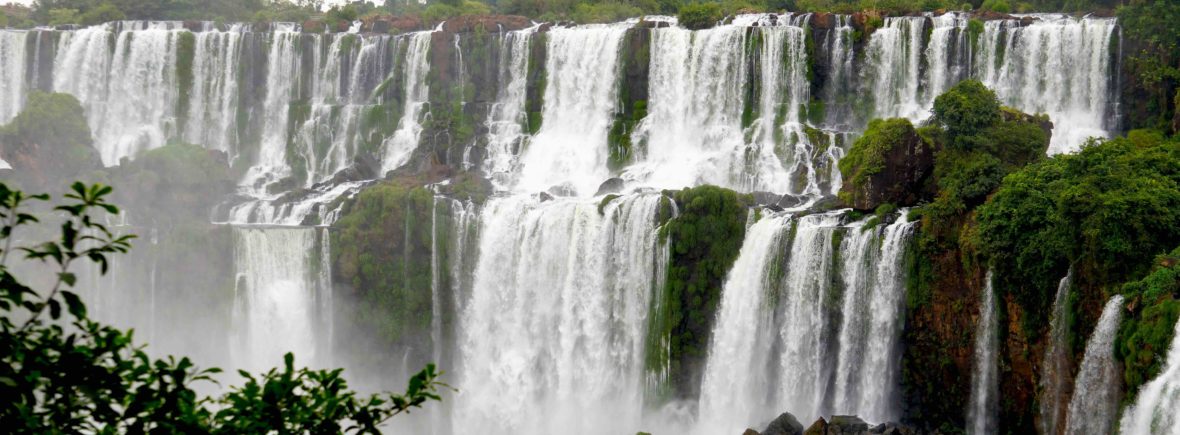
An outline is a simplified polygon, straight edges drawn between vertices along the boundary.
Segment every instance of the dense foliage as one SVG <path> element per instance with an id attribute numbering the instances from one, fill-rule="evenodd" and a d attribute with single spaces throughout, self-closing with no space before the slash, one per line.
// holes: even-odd
<path id="1" fill-rule="evenodd" d="M 1157 375 L 1162 361 L 1173 339 L 1174 326 L 1180 318 L 1180 247 L 1166 255 L 1156 257 L 1154 271 L 1143 279 L 1125 284 L 1120 289 L 1130 303 L 1133 313 L 1123 321 L 1115 352 L 1124 365 L 1124 379 L 1128 401 L 1134 398 L 1140 386 Z"/>
<path id="2" fill-rule="evenodd" d="M 1041 320 L 1049 310 L 1055 285 L 1072 263 L 1080 275 L 1097 284 L 1114 284 L 1145 275 L 1153 258 L 1180 245 L 1180 170 L 1180 140 L 1137 144 L 1127 138 L 1090 142 L 1078 154 L 1057 156 L 1029 166 L 1006 177 L 997 192 L 978 209 L 977 226 L 972 241 L 982 255 L 990 260 L 1003 287 L 1010 289 L 1034 321 Z"/>
<path id="3" fill-rule="evenodd" d="M 1124 97 L 1129 103 L 1131 128 L 1151 128 L 1180 134 L 1180 113 L 1176 110 L 1180 103 L 1180 27 L 1175 24 L 1180 21 L 1180 2 L 1173 0 L 1131 0 L 1127 6 L 1119 8 L 1118 15 L 1125 40 L 1125 70 L 1130 76 L 1130 96 Z"/>
<path id="4" fill-rule="evenodd" d="M 699 366 L 706 354 L 713 318 L 719 303 L 724 278 L 739 253 L 746 228 L 747 210 L 753 199 L 730 190 L 713 186 L 702 186 L 678 191 L 673 195 L 681 213 L 662 227 L 661 236 L 670 242 L 670 258 L 663 298 L 666 302 L 665 308 L 670 315 L 665 318 L 666 324 L 652 326 L 661 333 L 670 335 L 670 352 L 668 364 L 672 384 L 679 394 L 687 396 L 699 383 L 694 377 L 701 375 Z"/>
<path id="5" fill-rule="evenodd" d="M 258 376 L 242 372 L 245 384 L 228 387 L 223 396 L 201 397 L 193 388 L 212 381 L 218 369 L 196 369 L 187 358 L 153 359 L 134 343 L 132 334 L 90 320 L 85 306 L 73 289 L 77 279 L 71 268 L 83 262 L 94 262 L 105 274 L 110 255 L 128 252 L 132 236 L 117 236 L 101 223 L 103 215 L 118 213 L 118 209 L 105 201 L 112 188 L 76 183 L 51 213 L 39 213 L 60 227 L 60 238 L 27 245 L 22 241 L 37 231 L 33 226 L 39 222 L 35 207 L 49 199 L 48 195 L 26 195 L 0 184 L 0 237 L 4 245 L 0 257 L 0 397 L 0 420 L 7 433 L 334 433 L 338 432 L 375 433 L 385 420 L 437 399 L 438 375 L 432 364 L 411 379 L 406 393 L 362 397 L 349 390 L 340 370 L 318 371 L 293 368 L 293 355 L 287 354 L 284 367 Z M 43 289 L 30 288 L 14 275 L 15 266 L 47 279 Z M 28 260 L 16 265 L 18 255 Z"/>
<path id="6" fill-rule="evenodd" d="M 92 147 L 92 138 L 84 110 L 78 100 L 71 95 L 60 93 L 47 93 L 35 91 L 29 94 L 24 109 L 7 125 L 0 128 L 0 147 L 4 159 L 18 169 L 26 171 L 38 180 L 33 180 L 34 187 L 44 187 L 56 185 L 66 178 L 72 178 L 83 172 L 99 167 L 100 161 L 97 153 Z"/>

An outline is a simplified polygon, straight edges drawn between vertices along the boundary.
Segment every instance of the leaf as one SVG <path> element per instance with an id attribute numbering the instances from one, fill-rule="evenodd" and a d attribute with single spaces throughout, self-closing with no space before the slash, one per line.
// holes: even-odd
<path id="1" fill-rule="evenodd" d="M 67 272 L 62 272 L 64 273 L 59 273 L 59 276 L 63 283 L 64 283 L 68 286 L 73 287 L 76 283 L 77 279 L 75 274 Z"/>
<path id="2" fill-rule="evenodd" d="M 60 302 L 54 299 L 48 300 L 48 305 L 50 309 L 50 314 L 52 319 L 56 319 L 60 318 L 61 313 L 61 309 Z"/>
<path id="3" fill-rule="evenodd" d="M 81 319 L 86 317 L 86 308 L 79 296 L 72 292 L 68 291 L 61 291 L 62 295 L 66 302 L 70 314 L 77 318 Z"/>

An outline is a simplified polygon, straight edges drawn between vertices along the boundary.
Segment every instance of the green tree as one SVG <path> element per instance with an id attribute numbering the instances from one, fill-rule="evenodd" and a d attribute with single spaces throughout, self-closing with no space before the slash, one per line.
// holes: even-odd
<path id="1" fill-rule="evenodd" d="M 933 109 L 935 121 L 942 125 L 951 140 L 946 144 L 951 147 L 967 150 L 973 149 L 981 140 L 978 136 L 984 128 L 991 126 L 1000 120 L 1001 106 L 994 92 L 976 80 L 966 80 L 959 83 L 935 99 Z"/>
<path id="2" fill-rule="evenodd" d="M 723 17 L 722 9 L 720 4 L 713 2 L 704 2 L 702 3 L 691 3 L 681 6 L 678 15 L 678 20 L 681 26 L 690 29 L 703 29 L 715 26 Z"/>
<path id="3" fill-rule="evenodd" d="M 286 354 L 284 367 L 257 376 L 242 372 L 246 382 L 217 397 L 200 397 L 192 386 L 210 382 L 217 369 L 197 370 L 187 358 L 152 359 L 134 343 L 132 334 L 90 320 L 81 298 L 72 290 L 77 278 L 70 269 L 79 262 L 94 262 L 105 274 L 110 256 L 130 250 L 131 236 L 116 236 L 101 223 L 104 215 L 119 213 L 107 200 L 111 187 L 75 183 L 60 205 L 54 206 L 47 215 L 60 230 L 57 238 L 27 245 L 20 242 L 36 236 L 40 219 L 34 209 L 50 200 L 48 195 L 26 195 L 0 183 L 0 361 L 0 422 L 8 433 L 334 433 L 377 433 L 383 421 L 438 399 L 438 388 L 446 388 L 432 364 L 411 379 L 405 393 L 362 397 L 349 390 L 340 369 L 323 371 L 294 368 L 293 355 Z M 10 270 L 18 254 L 48 276 L 48 288 L 38 290 L 23 284 Z"/>

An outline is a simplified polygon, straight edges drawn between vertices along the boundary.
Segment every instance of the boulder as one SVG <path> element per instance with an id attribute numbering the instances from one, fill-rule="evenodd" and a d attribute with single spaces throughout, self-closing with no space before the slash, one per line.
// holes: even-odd
<path id="1" fill-rule="evenodd" d="M 762 431 L 761 435 L 799 435 L 803 433 L 803 426 L 792 414 L 785 412 L 776 418 Z"/>
<path id="2" fill-rule="evenodd" d="M 622 192 L 625 187 L 625 181 L 622 179 L 617 177 L 608 179 L 601 184 L 596 192 L 595 196 L 599 196 L 607 194 L 618 193 Z"/>
<path id="3" fill-rule="evenodd" d="M 883 204 L 889 203 L 901 207 L 914 205 L 933 196 L 929 188 L 934 169 L 934 147 L 918 134 L 909 121 L 902 119 L 889 119 L 872 121 L 864 136 L 858 139 L 840 166 L 844 178 L 839 197 L 848 206 L 860 210 L 872 210 Z"/>
<path id="4" fill-rule="evenodd" d="M 856 416 L 850 416 L 834 415 L 828 423 L 826 433 L 829 435 L 858 435 L 867 433 L 869 428 L 868 424 Z"/>
<path id="5" fill-rule="evenodd" d="M 805 435 L 826 435 L 828 423 L 822 417 L 817 420 L 802 433 Z"/>

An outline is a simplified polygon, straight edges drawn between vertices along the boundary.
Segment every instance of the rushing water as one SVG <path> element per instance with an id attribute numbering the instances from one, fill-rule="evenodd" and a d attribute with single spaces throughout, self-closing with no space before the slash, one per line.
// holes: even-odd
<path id="1" fill-rule="evenodd" d="M 617 98 L 619 47 L 628 26 L 613 24 L 551 29 L 547 34 L 548 45 L 546 62 L 547 82 L 544 97 L 543 121 L 540 129 L 522 156 L 518 189 L 528 191 L 541 191 L 557 186 L 582 195 L 592 195 L 600 183 L 608 177 L 606 140 Z"/>
<path id="2" fill-rule="evenodd" d="M 326 356 L 317 351 L 321 311 L 316 306 L 327 302 L 327 293 L 318 287 L 328 272 L 317 264 L 317 230 L 312 228 L 259 228 L 243 227 L 234 229 L 234 254 L 236 269 L 236 282 L 231 341 L 235 344 L 235 365 L 252 370 L 258 370 L 281 365 L 283 353 L 294 352 L 306 365 L 323 363 Z"/>
<path id="3" fill-rule="evenodd" d="M 587 433 L 620 432 L 640 426 L 644 386 L 643 360 L 646 332 L 646 313 L 652 298 L 658 252 L 655 218 L 661 195 L 629 195 L 610 202 L 600 215 L 596 202 L 566 199 L 541 203 L 529 196 L 495 198 L 486 205 L 482 217 L 479 255 L 471 294 L 460 318 L 459 369 L 456 381 L 464 387 L 456 398 L 455 427 L 477 428 L 486 433 Z"/>
<path id="4" fill-rule="evenodd" d="M 903 252 L 915 225 L 902 218 L 886 226 L 866 227 L 866 221 L 843 225 L 839 214 L 811 215 L 796 219 L 787 214 L 765 217 L 751 226 L 739 256 L 726 280 L 701 389 L 698 433 L 731 433 L 757 423 L 764 423 L 785 410 L 805 420 L 833 414 L 855 414 L 875 423 L 899 419 L 897 384 L 900 365 L 901 310 L 904 293 Z M 834 235 L 842 234 L 841 245 L 835 246 Z"/>
<path id="5" fill-rule="evenodd" d="M 1041 392 L 1039 397 L 1040 409 L 1040 428 L 1043 434 L 1056 434 L 1059 427 L 1064 424 L 1066 415 L 1066 399 L 1069 395 L 1067 390 L 1071 371 L 1069 342 L 1070 330 L 1068 315 L 1070 290 L 1073 283 L 1073 268 L 1060 282 L 1054 300 L 1050 317 L 1049 343 L 1046 348 L 1040 382 Z"/>
<path id="6" fill-rule="evenodd" d="M 266 26 L 124 21 L 70 31 L 0 31 L 0 123 L 16 116 L 31 88 L 71 93 L 82 102 L 102 161 L 108 166 L 177 140 L 225 152 L 239 178 L 238 194 L 213 211 L 215 222 L 285 225 L 233 227 L 236 284 L 231 325 L 236 361 L 247 369 L 274 366 L 286 350 L 311 363 L 328 365 L 334 337 L 328 230 L 307 226 L 334 224 L 346 199 L 392 171 L 422 162 L 433 164 L 447 144 L 428 133 L 440 108 L 433 95 L 469 86 L 484 66 L 496 79 L 486 101 L 461 96 L 462 113 L 479 115 L 461 169 L 483 171 L 498 192 L 485 204 L 437 195 L 431 217 L 431 341 L 435 360 L 445 362 L 461 392 L 431 417 L 436 433 L 476 428 L 489 433 L 631 433 L 647 427 L 697 433 L 738 433 L 788 410 L 802 420 L 853 413 L 873 423 L 900 420 L 900 342 L 905 291 L 903 257 L 916 224 L 902 216 L 881 225 L 848 221 L 843 213 L 770 212 L 752 221 L 737 261 L 726 276 L 698 396 L 685 399 L 687 412 L 651 408 L 667 399 L 669 337 L 656 336 L 648 325 L 661 322 L 669 244 L 660 238 L 657 218 L 674 207 L 664 195 L 640 190 L 609 201 L 591 196 L 605 179 L 617 176 L 634 185 L 675 189 L 706 184 L 822 199 L 840 190 L 839 160 L 870 116 L 927 120 L 935 97 L 962 79 L 976 77 L 994 88 L 1004 103 L 1025 111 L 1047 113 L 1055 124 L 1051 153 L 1075 151 L 1087 135 L 1105 136 L 1118 129 L 1116 84 L 1110 78 L 1120 51 L 1116 20 L 1048 15 L 985 22 L 983 33 L 971 35 L 966 14 L 890 17 L 865 41 L 857 41 L 850 16 L 832 16 L 829 30 L 816 33 L 813 14 L 746 14 L 708 30 L 690 31 L 674 24 L 650 29 L 646 114 L 632 133 L 633 160 L 616 169 L 608 162 L 610 130 L 618 119 L 627 79 L 620 74 L 626 39 L 639 33 L 632 22 L 490 32 L 495 62 L 462 35 L 425 31 L 397 35 L 350 33 L 305 34 L 295 23 Z M 996 307 L 989 274 L 978 327 L 969 429 L 974 433 L 994 433 L 998 388 Z M 1171 367 L 1149 385 L 1123 421 L 1124 431 L 1175 417 L 1144 414 L 1172 406 L 1180 356 L 1171 356 Z M 1064 307 L 1069 280 L 1057 291 L 1044 397 L 1068 397 Z M 1087 375 L 1075 396 L 1090 398 L 1095 376 Z M 1107 369 L 1087 353 L 1083 374 Z M 1110 330 L 1100 329 L 1090 347 L 1101 350 Z M 535 90 L 542 101 L 536 114 L 529 100 Z"/>
<path id="7" fill-rule="evenodd" d="M 976 334 L 970 399 L 967 417 L 967 430 L 969 434 L 981 435 L 997 433 L 998 429 L 996 419 L 998 411 L 999 392 L 998 351 L 998 323 L 996 309 L 996 297 L 993 287 L 993 278 L 990 270 L 985 277 L 984 290 L 981 296 L 980 313 Z"/>
<path id="8" fill-rule="evenodd" d="M 1123 435 L 1143 435 L 1152 434 L 1175 435 L 1180 434 L 1180 414 L 1175 411 L 1180 408 L 1180 322 L 1176 323 L 1173 334 L 1173 339 L 1166 356 L 1166 360 L 1161 364 L 1159 373 L 1156 378 L 1141 387 L 1134 404 L 1126 408 L 1121 419 L 1120 430 Z"/>
<path id="9" fill-rule="evenodd" d="M 1123 296 L 1115 295 L 1108 301 L 1090 338 L 1076 379 L 1072 398 L 1069 405 L 1065 434 L 1107 434 L 1111 432 L 1118 411 L 1122 376 L 1114 352 L 1115 339 L 1122 319 L 1123 303 Z"/>

